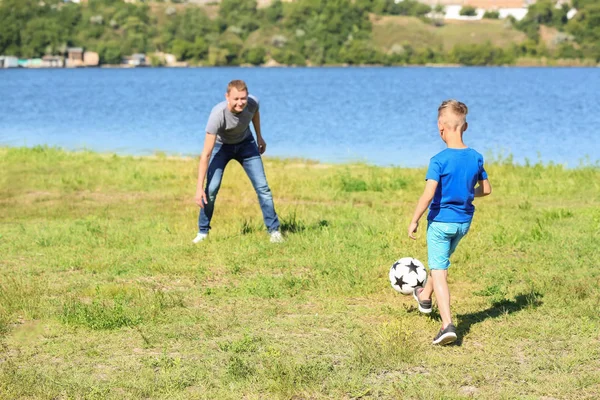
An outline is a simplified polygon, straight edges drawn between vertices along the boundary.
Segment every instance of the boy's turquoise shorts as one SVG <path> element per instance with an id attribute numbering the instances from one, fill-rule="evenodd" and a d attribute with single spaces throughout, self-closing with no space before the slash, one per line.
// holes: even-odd
<path id="1" fill-rule="evenodd" d="M 430 270 L 447 270 L 450 265 L 449 259 L 455 250 L 460 240 L 468 233 L 471 223 L 472 222 L 456 223 L 429 221 L 427 231 L 428 261 Z"/>

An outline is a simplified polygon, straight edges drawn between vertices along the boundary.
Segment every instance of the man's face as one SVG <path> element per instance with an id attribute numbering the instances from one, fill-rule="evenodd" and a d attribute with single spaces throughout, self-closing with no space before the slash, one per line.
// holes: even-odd
<path id="1" fill-rule="evenodd" d="M 228 103 L 228 107 L 230 111 L 234 113 L 238 113 L 242 112 L 245 108 L 247 104 L 248 99 L 248 95 L 247 91 L 240 91 L 235 88 L 231 88 L 231 90 L 226 95 L 226 99 Z"/>

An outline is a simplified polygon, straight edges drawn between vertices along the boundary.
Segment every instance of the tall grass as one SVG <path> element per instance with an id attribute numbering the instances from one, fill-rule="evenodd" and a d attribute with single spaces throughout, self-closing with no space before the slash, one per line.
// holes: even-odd
<path id="1" fill-rule="evenodd" d="M 193 247 L 198 210 L 194 203 L 196 160 L 165 157 L 124 157 L 38 147 L 0 149 L 0 398 L 85 398 L 254 399 L 381 398 L 448 399 L 472 397 L 485 399 L 600 398 L 600 314 L 600 169 L 592 164 L 570 169 L 557 165 L 514 165 L 510 159 L 498 159 L 487 167 L 495 190 L 491 197 L 475 201 L 477 209 L 472 229 L 453 257 L 450 272 L 453 313 L 460 339 L 457 345 L 439 349 L 429 344 L 440 325 L 439 315 L 421 316 L 411 298 L 392 291 L 386 276 L 394 260 L 407 255 L 427 261 L 423 230 L 415 243 L 406 237 L 406 227 L 423 186 L 424 169 L 380 168 L 361 164 L 329 165 L 293 160 L 266 160 L 266 168 L 286 242 L 279 245 L 269 243 L 254 191 L 239 165 L 229 166 L 217 202 L 210 240 Z"/>

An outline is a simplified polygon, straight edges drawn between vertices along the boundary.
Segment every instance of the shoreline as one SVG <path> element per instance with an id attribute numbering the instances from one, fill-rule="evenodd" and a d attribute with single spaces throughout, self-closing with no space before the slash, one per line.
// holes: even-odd
<path id="1" fill-rule="evenodd" d="M 302 66 L 298 65 L 279 65 L 275 66 L 257 65 L 206 66 L 147 66 L 139 67 L 123 66 L 105 65 L 89 67 L 30 67 L 0 68 L 0 70 L 68 70 L 103 69 L 120 69 L 124 70 L 147 69 L 188 69 L 221 68 L 249 68 L 272 69 L 294 68 L 299 69 L 338 68 L 437 68 L 441 69 L 448 68 L 587 68 L 600 68 L 600 64 L 596 65 L 576 64 L 528 64 L 494 65 L 473 65 L 451 64 L 416 64 L 394 65 L 368 64 L 362 65 L 326 65 L 312 66 L 306 65 Z"/>
<path id="2" fill-rule="evenodd" d="M 108 151 L 100 151 L 89 149 L 80 149 L 74 150 L 62 147 L 45 145 L 23 146 L 13 146 L 0 144 L 0 152 L 7 152 L 17 150 L 38 151 L 42 152 L 53 151 L 75 156 L 80 156 L 88 153 L 105 159 L 114 158 L 130 158 L 136 160 L 150 160 L 191 161 L 197 161 L 201 154 L 193 155 L 175 154 L 157 150 L 150 154 L 126 154 Z M 351 159 L 337 162 L 333 161 L 325 161 L 297 156 L 270 156 L 266 155 L 263 162 L 290 165 L 299 164 L 321 168 L 346 168 L 352 166 L 364 166 L 385 169 L 396 169 L 417 170 L 427 168 L 427 165 L 417 166 L 406 166 L 389 164 L 383 165 L 371 163 L 365 160 Z M 566 163 L 561 163 L 553 161 L 536 161 L 526 160 L 517 163 L 511 156 L 500 156 L 488 155 L 486 163 L 490 165 L 510 165 L 514 167 L 529 168 L 541 167 L 545 168 L 558 167 L 568 170 L 577 170 L 589 168 L 600 169 L 600 159 L 583 164 L 580 161 L 579 165 L 571 166 Z M 512 162 L 507 163 L 508 159 Z"/>
<path id="3" fill-rule="evenodd" d="M 263 68 L 267 69 L 276 68 L 309 68 L 313 69 L 318 68 L 600 68 L 600 63 L 596 63 L 591 60 L 550 59 L 544 58 L 537 59 L 531 58 L 517 59 L 514 64 L 492 65 L 471 65 L 447 63 L 405 64 L 396 64 L 392 65 L 378 64 L 336 64 L 314 65 L 309 64 L 305 65 L 289 65 L 276 63 L 270 61 L 260 65 L 247 64 L 233 65 L 159 65 L 155 66 L 149 65 L 134 66 L 125 64 L 106 64 L 94 66 L 49 67 L 45 66 L 24 67 L 24 66 L 1 68 L 0 69 L 17 70 L 25 69 L 29 70 L 48 69 L 56 70 L 93 69 L 186 69 L 209 68 Z"/>

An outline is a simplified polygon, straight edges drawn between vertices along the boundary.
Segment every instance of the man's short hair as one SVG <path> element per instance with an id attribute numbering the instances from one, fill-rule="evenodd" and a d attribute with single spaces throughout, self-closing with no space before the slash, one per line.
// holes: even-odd
<path id="1" fill-rule="evenodd" d="M 233 87 L 239 91 L 244 91 L 248 92 L 248 89 L 246 83 L 242 80 L 234 80 L 230 81 L 227 87 L 227 93 L 231 93 L 230 92 Z"/>
<path id="2" fill-rule="evenodd" d="M 444 101 L 439 107 L 438 110 L 438 118 L 442 123 L 450 128 L 454 129 L 458 129 L 462 127 L 466 122 L 466 116 L 468 113 L 468 107 L 463 103 L 453 99 Z"/>

